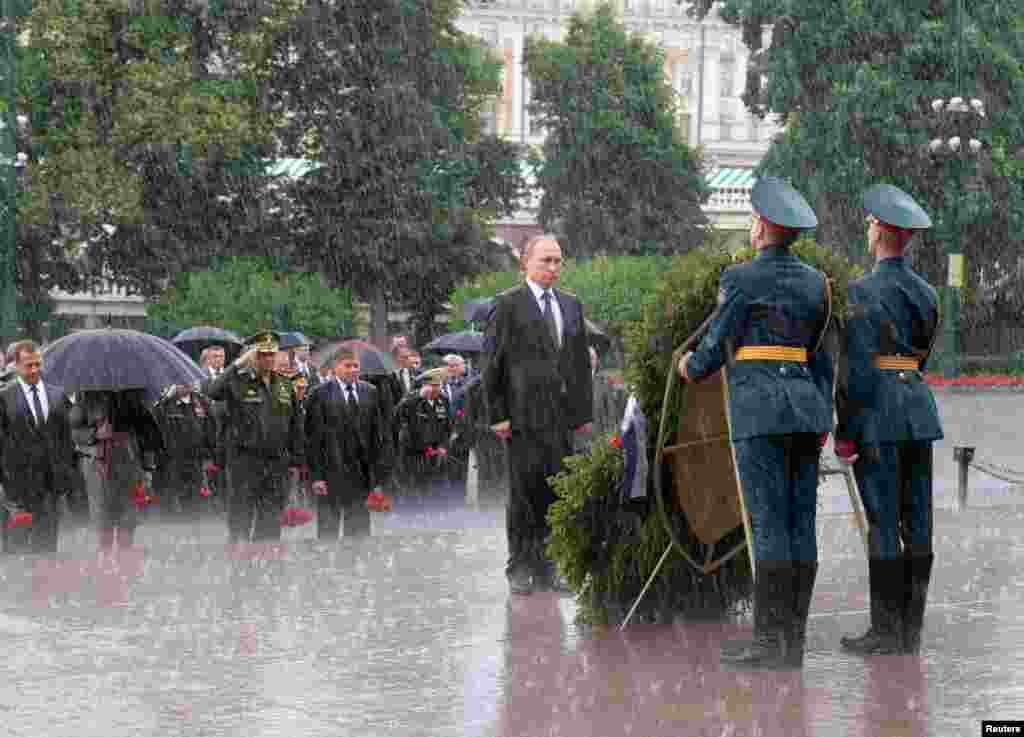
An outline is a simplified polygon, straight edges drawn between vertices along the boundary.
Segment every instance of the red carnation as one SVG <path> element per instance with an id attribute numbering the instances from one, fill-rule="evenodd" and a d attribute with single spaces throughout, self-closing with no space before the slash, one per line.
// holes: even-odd
<path id="1" fill-rule="evenodd" d="M 613 434 L 609 440 L 610 446 L 619 450 L 622 446 L 622 442 L 621 437 L 617 434 Z"/>
<path id="2" fill-rule="evenodd" d="M 281 515 L 281 525 L 285 527 L 297 527 L 309 523 L 313 518 L 313 514 L 301 507 L 292 506 L 284 510 Z"/>
<path id="3" fill-rule="evenodd" d="M 210 497 L 211 493 L 210 489 L 206 486 L 200 487 L 199 494 L 200 496 L 205 498 Z"/>
<path id="4" fill-rule="evenodd" d="M 10 516 L 6 524 L 7 529 L 12 529 L 24 526 L 31 526 L 33 522 L 33 516 L 31 512 L 17 512 Z"/>
<path id="5" fill-rule="evenodd" d="M 463 409 L 462 410 L 461 408 L 456 410 L 456 416 L 460 418 L 464 417 L 465 413 Z"/>

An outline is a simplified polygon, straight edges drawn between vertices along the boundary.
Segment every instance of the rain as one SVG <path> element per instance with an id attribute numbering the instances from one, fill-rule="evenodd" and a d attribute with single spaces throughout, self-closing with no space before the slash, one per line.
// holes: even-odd
<path id="1" fill-rule="evenodd" d="M 835 2 L 837 35 L 856 45 L 863 4 L 812 0 L 784 17 L 743 0 L 5 0 L 0 231 L 0 335 L 9 347 L 0 389 L 0 734 L 30 737 L 354 735 L 367 737 L 929 736 L 984 733 L 983 721 L 1024 729 L 1024 467 L 1016 428 L 1024 414 L 1017 101 L 995 80 L 1024 55 L 1016 22 L 993 0 L 944 10 L 893 10 L 889 25 L 914 39 L 851 55 L 820 40 L 825 6 Z M 881 301 L 858 312 L 851 283 L 873 272 L 884 223 L 860 194 L 878 182 L 899 184 L 930 214 L 928 226 L 889 223 L 914 235 L 906 257 L 940 316 L 911 336 L 916 351 L 878 350 L 902 383 L 934 396 L 943 437 L 933 442 L 931 541 L 935 556 L 919 652 L 859 655 L 840 645 L 873 625 L 865 511 L 835 420 L 852 379 L 847 358 L 858 318 L 876 319 Z M 717 338 L 722 314 L 745 297 L 728 278 L 758 265 L 759 233 L 793 231 L 784 248 L 827 274 L 825 311 L 796 319 L 772 302 L 792 283 L 767 282 L 750 323 L 763 318 L 765 343 L 798 332 L 806 348 L 778 342 L 730 349 L 711 373 L 737 383 L 741 391 L 773 381 L 812 387 L 813 353 L 829 355 L 814 540 L 818 559 L 801 661 L 739 668 L 726 657 L 726 643 L 757 637 L 749 495 L 738 482 L 737 384 L 712 384 L 716 412 L 694 399 L 701 381 L 682 374 Z M 777 175 L 806 195 L 813 225 L 773 220 L 772 204 L 753 193 Z M 708 544 L 684 496 L 733 521 Z M 819 43 L 829 110 L 814 109 L 808 49 Z M 746 360 L 769 366 L 757 379 L 735 367 Z M 20 458 L 55 472 L 32 478 Z"/>

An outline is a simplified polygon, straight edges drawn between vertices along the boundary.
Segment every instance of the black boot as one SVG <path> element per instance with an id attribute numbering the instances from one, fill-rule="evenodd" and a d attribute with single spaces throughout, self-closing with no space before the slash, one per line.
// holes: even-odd
<path id="1" fill-rule="evenodd" d="M 723 645 L 720 660 L 725 665 L 742 668 L 776 668 L 785 666 L 785 652 L 787 635 L 793 616 L 793 568 L 790 562 L 757 562 L 754 589 L 754 637 L 752 641 L 737 645 L 730 643 Z"/>
<path id="2" fill-rule="evenodd" d="M 786 645 L 785 661 L 787 666 L 797 668 L 802 668 L 806 637 L 806 628 L 818 566 L 817 562 L 797 562 L 793 566 L 794 605 L 788 639 Z"/>
<path id="3" fill-rule="evenodd" d="M 932 552 L 923 554 L 906 554 L 904 558 L 905 586 L 903 631 L 904 635 L 904 652 L 915 655 L 920 652 L 921 639 L 927 595 L 934 558 Z"/>
<path id="4" fill-rule="evenodd" d="M 894 559 L 869 559 L 869 567 L 871 624 L 869 629 L 863 636 L 856 638 L 841 638 L 841 647 L 848 652 L 861 655 L 880 655 L 901 654 L 903 650 L 904 586 L 904 560 L 902 556 Z"/>

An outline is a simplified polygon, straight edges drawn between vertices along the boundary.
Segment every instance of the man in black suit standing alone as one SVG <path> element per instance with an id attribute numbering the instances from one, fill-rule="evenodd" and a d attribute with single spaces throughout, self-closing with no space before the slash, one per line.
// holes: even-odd
<path id="1" fill-rule="evenodd" d="M 373 385 L 359 380 L 360 364 L 358 353 L 353 349 L 343 349 L 334 356 L 335 376 L 322 383 L 309 397 L 306 412 L 306 460 L 310 469 L 313 490 L 318 499 L 317 530 L 318 539 L 337 540 L 341 521 L 341 513 L 344 509 L 345 537 L 370 535 L 370 517 L 366 502 L 370 489 L 380 489 L 386 470 L 386 429 L 377 390 Z"/>
<path id="2" fill-rule="evenodd" d="M 529 594 L 536 588 L 558 588 L 554 568 L 543 551 L 550 533 L 545 514 L 555 497 L 545 478 L 560 471 L 563 458 L 572 453 L 573 432 L 592 432 L 593 386 L 582 304 L 575 296 L 553 288 L 562 268 L 562 252 L 554 235 L 535 236 L 526 244 L 522 258 L 526 279 L 523 285 L 499 294 L 489 315 L 485 341 L 484 381 L 492 427 L 498 436 L 509 441 L 510 488 L 506 519 L 509 555 L 506 573 L 513 593 Z"/>
<path id="3" fill-rule="evenodd" d="M 3 537 L 4 551 L 10 553 L 33 553 L 56 552 L 58 540 L 59 496 L 72 490 L 75 458 L 68 420 L 69 400 L 60 387 L 41 380 L 42 358 L 35 343 L 27 340 L 16 343 L 13 348 L 17 377 L 0 392 L 0 458 L 4 491 L 8 505 L 4 518 Z M 32 514 L 31 525 L 8 528 L 7 522 L 13 508 Z"/>

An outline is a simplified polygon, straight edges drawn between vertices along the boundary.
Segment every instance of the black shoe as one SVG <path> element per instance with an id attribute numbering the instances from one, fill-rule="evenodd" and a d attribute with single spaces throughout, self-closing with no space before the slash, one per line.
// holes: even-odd
<path id="1" fill-rule="evenodd" d="M 905 583 L 904 617 L 903 626 L 905 654 L 917 655 L 920 651 L 921 639 L 927 595 L 934 558 L 933 553 L 925 554 L 906 554 L 904 559 Z"/>
<path id="2" fill-rule="evenodd" d="M 533 578 L 532 574 L 526 570 L 516 570 L 509 573 L 507 576 L 511 593 L 519 595 L 530 595 L 534 592 Z"/>
<path id="3" fill-rule="evenodd" d="M 864 655 L 886 655 L 901 654 L 904 649 L 903 635 L 904 609 L 904 558 L 891 559 L 870 559 L 869 563 L 871 624 L 868 631 L 862 636 L 854 638 L 845 637 L 841 639 L 842 649 L 853 654 Z"/>
<path id="4" fill-rule="evenodd" d="M 802 666 L 806 640 L 806 628 L 818 565 L 816 562 L 799 562 L 794 564 L 793 571 L 793 580 L 794 606 L 786 643 L 787 649 L 785 656 L 788 665 L 798 668 Z"/>
<path id="5" fill-rule="evenodd" d="M 720 657 L 722 665 L 745 669 L 789 667 L 786 662 L 786 638 L 791 626 L 793 603 L 793 566 L 788 562 L 777 562 L 769 561 L 757 564 L 754 588 L 754 636 L 749 643 L 729 644 L 723 648 Z"/>

